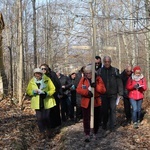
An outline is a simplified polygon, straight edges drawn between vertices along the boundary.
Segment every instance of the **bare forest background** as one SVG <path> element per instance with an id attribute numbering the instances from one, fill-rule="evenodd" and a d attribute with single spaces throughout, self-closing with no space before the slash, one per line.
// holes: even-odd
<path id="1" fill-rule="evenodd" d="M 12 97 L 19 99 L 20 104 L 28 82 L 33 75 L 33 69 L 43 63 L 47 63 L 54 71 L 59 70 L 63 73 L 68 74 L 73 71 L 78 70 L 84 65 L 92 61 L 92 56 L 93 50 L 92 46 L 93 40 L 93 36 L 96 36 L 95 46 L 96 54 L 102 57 L 108 55 L 112 57 L 112 65 L 120 69 L 120 73 L 128 63 L 133 66 L 138 65 L 142 66 L 143 73 L 146 77 L 149 84 L 150 54 L 150 0 L 71 0 L 0 0 L 0 10 L 3 16 L 5 26 L 1 33 L 2 41 L 2 48 L 3 52 L 0 57 L 3 61 L 0 66 L 1 74 L 3 82 L 4 93 L 10 93 Z M 96 31 L 94 35 L 94 30 Z"/>

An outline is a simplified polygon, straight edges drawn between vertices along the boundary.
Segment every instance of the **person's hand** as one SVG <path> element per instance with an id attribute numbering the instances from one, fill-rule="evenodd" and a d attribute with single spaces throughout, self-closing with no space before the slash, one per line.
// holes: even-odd
<path id="1" fill-rule="evenodd" d="M 38 90 L 33 90 L 33 94 L 35 95 L 38 94 Z"/>
<path id="2" fill-rule="evenodd" d="M 62 89 L 65 89 L 65 86 L 63 84 Z"/>
<path id="3" fill-rule="evenodd" d="M 47 92 L 44 91 L 44 92 L 40 94 L 40 96 L 43 100 L 44 99 L 47 97 Z"/>
<path id="4" fill-rule="evenodd" d="M 134 85 L 134 88 L 137 89 L 139 88 L 139 84 L 138 83 Z"/>
<path id="5" fill-rule="evenodd" d="M 121 95 L 119 95 L 119 99 L 122 100 L 123 100 L 123 96 Z"/>
<path id="6" fill-rule="evenodd" d="M 93 97 L 93 93 L 90 91 L 89 90 L 88 95 L 90 98 Z"/>
<path id="7" fill-rule="evenodd" d="M 92 82 L 91 85 L 91 87 L 95 88 L 96 87 L 96 83 L 94 82 Z"/>

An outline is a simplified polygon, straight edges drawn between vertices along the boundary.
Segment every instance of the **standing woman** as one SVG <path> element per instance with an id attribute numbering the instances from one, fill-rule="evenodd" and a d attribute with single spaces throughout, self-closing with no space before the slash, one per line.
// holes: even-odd
<path id="1" fill-rule="evenodd" d="M 56 104 L 55 100 L 53 96 L 53 95 L 55 92 L 55 87 L 50 78 L 43 74 L 42 70 L 39 68 L 35 68 L 33 72 L 34 74 L 33 78 L 29 81 L 29 83 L 27 87 L 27 93 L 30 97 L 31 95 L 31 108 L 34 109 L 35 109 L 37 120 L 38 125 L 41 135 L 40 133 L 40 138 L 45 138 L 45 131 L 47 131 L 49 137 L 50 131 L 50 127 L 49 118 L 50 108 L 54 107 Z"/>
<path id="2" fill-rule="evenodd" d="M 59 104 L 60 104 L 60 100 L 58 96 L 61 92 L 61 84 L 55 72 L 51 70 L 49 66 L 46 64 L 42 64 L 40 67 L 45 75 L 47 75 L 52 81 L 56 89 L 54 95 L 53 95 L 55 99 L 56 103 L 56 107 L 55 105 L 54 107 L 50 109 L 50 124 L 51 128 L 54 128 L 61 125 L 60 109 Z"/>
<path id="3" fill-rule="evenodd" d="M 98 131 L 99 127 L 99 108 L 101 105 L 101 103 L 100 94 L 104 94 L 106 91 L 106 90 L 105 86 L 100 76 L 97 76 L 95 80 L 95 83 L 91 83 L 92 81 L 92 65 L 87 65 L 84 70 L 85 74 L 85 76 L 81 78 L 81 79 L 76 89 L 77 93 L 81 94 L 81 104 L 83 115 L 83 123 L 84 131 L 86 136 L 85 137 L 85 142 L 90 142 L 90 119 L 91 101 L 92 96 L 93 98 L 93 93 L 91 91 L 91 87 L 95 88 L 94 89 L 95 94 L 94 95 L 94 131 L 93 135 L 96 140 L 96 135 Z"/>
<path id="4" fill-rule="evenodd" d="M 141 108 L 144 96 L 144 91 L 146 91 L 147 87 L 146 80 L 142 73 L 141 72 L 141 68 L 139 66 L 135 66 L 133 69 L 133 72 L 131 76 L 128 80 L 126 85 L 126 89 L 127 89 L 129 93 L 128 94 L 129 100 L 130 98 L 130 102 L 132 106 L 132 116 L 133 126 L 134 128 L 138 128 L 138 124 L 140 123 L 141 112 Z"/>

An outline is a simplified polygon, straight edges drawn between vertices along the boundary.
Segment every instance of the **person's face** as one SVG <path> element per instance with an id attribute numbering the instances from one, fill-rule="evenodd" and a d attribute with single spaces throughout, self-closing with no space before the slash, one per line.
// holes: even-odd
<path id="1" fill-rule="evenodd" d="M 42 78 L 42 74 L 40 73 L 34 73 L 34 76 L 37 80 L 41 80 Z"/>
<path id="2" fill-rule="evenodd" d="M 40 67 L 44 74 L 47 72 L 47 68 L 44 66 L 42 66 Z"/>
<path id="3" fill-rule="evenodd" d="M 89 79 L 93 78 L 92 77 L 92 72 L 85 72 L 85 76 Z"/>
<path id="4" fill-rule="evenodd" d="M 141 70 L 137 70 L 133 73 L 137 76 L 140 76 L 141 74 Z"/>
<path id="5" fill-rule="evenodd" d="M 129 67 L 125 70 L 127 75 L 131 75 L 132 73 L 132 69 L 133 68 Z"/>
<path id="6" fill-rule="evenodd" d="M 111 65 L 111 60 L 108 58 L 106 58 L 103 63 L 105 64 L 103 65 L 107 68 L 109 68 Z"/>
<path id="7" fill-rule="evenodd" d="M 96 69 L 101 63 L 101 59 L 95 59 L 95 63 Z"/>
<path id="8" fill-rule="evenodd" d="M 77 74 L 72 74 L 71 77 L 73 79 L 75 79 L 76 75 Z"/>

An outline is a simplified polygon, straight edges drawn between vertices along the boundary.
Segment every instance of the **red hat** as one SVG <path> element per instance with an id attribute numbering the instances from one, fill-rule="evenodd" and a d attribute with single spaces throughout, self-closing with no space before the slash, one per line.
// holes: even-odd
<path id="1" fill-rule="evenodd" d="M 140 66 L 136 66 L 133 68 L 133 72 L 135 72 L 137 70 L 141 70 Z"/>

